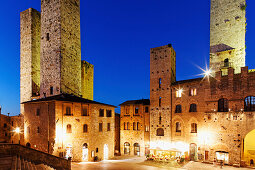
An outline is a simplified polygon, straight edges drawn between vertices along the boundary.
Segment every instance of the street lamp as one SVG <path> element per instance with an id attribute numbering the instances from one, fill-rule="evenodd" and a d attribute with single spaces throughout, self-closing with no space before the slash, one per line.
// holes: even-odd
<path id="1" fill-rule="evenodd" d="M 20 133 L 21 131 L 19 127 L 18 127 L 13 131 L 19 135 L 19 145 L 20 143 Z"/>

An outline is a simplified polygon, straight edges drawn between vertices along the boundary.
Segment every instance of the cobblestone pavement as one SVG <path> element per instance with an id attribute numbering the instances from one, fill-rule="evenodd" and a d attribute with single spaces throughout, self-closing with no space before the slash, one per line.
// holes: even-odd
<path id="1" fill-rule="evenodd" d="M 220 166 L 214 166 L 211 164 L 207 164 L 196 162 L 191 162 L 187 163 L 184 167 L 180 168 L 173 168 L 169 167 L 165 168 L 160 168 L 152 166 L 143 165 L 144 159 L 142 158 L 127 158 L 129 159 L 113 160 L 97 162 L 92 162 L 76 163 L 72 163 L 72 170 L 121 170 L 161 170 L 165 169 L 170 170 L 218 170 L 216 169 L 221 170 Z M 230 170 L 252 170 L 248 168 L 237 168 L 229 166 L 225 166 L 221 169 Z"/>
<path id="2" fill-rule="evenodd" d="M 211 164 L 206 164 L 198 162 L 190 162 L 188 163 L 183 167 L 180 169 L 195 170 L 214 170 L 216 169 L 221 170 L 220 166 L 218 165 L 219 166 L 214 166 Z M 252 170 L 249 168 L 237 168 L 229 166 L 224 166 L 223 165 L 222 170 Z"/>

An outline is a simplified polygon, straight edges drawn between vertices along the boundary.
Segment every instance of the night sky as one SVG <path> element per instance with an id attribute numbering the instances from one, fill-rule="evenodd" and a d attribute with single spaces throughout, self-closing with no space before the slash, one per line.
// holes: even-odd
<path id="1" fill-rule="evenodd" d="M 126 100 L 149 98 L 150 79 L 149 74 L 150 48 L 166 45 L 170 43 L 172 44 L 177 54 L 177 80 L 195 78 L 202 72 L 195 65 L 205 68 L 209 63 L 209 40 L 210 18 L 210 5 L 209 0 L 198 0 L 194 1 L 188 0 L 92 0 L 81 0 L 81 29 L 82 51 L 82 58 L 95 65 L 94 100 L 114 105 L 118 105 Z M 0 14 L 1 21 L 0 34 L 0 105 L 2 106 L 4 115 L 9 112 L 13 115 L 19 114 L 20 89 L 19 85 L 20 49 L 20 28 L 19 13 L 31 7 L 40 11 L 40 0 L 11 0 L 11 1 L 1 1 Z M 255 0 L 247 0 L 247 20 L 248 24 L 247 31 L 247 51 L 246 64 L 250 69 L 254 68 L 255 56 L 254 48 L 255 40 Z"/>

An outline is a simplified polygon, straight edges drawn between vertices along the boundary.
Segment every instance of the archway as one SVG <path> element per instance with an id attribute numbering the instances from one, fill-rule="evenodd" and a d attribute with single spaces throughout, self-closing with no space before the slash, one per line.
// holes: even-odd
<path id="1" fill-rule="evenodd" d="M 191 143 L 190 146 L 190 160 L 192 161 L 196 161 L 197 159 L 197 145 L 195 143 Z"/>
<path id="2" fill-rule="evenodd" d="M 108 160 L 109 150 L 108 149 L 108 145 L 106 143 L 104 146 L 104 160 Z"/>
<path id="3" fill-rule="evenodd" d="M 130 144 L 127 142 L 125 142 L 124 145 L 124 152 L 125 156 L 126 154 L 130 154 Z"/>
<path id="4" fill-rule="evenodd" d="M 134 155 L 140 156 L 140 145 L 137 143 L 135 143 L 134 146 Z"/>
<path id="5" fill-rule="evenodd" d="M 26 142 L 26 147 L 31 148 L 31 144 L 28 142 L 27 144 Z"/>
<path id="6" fill-rule="evenodd" d="M 83 154 L 82 159 L 84 161 L 88 161 L 88 144 L 86 143 L 84 143 L 82 149 L 82 156 Z"/>
<path id="7" fill-rule="evenodd" d="M 66 156 L 65 156 L 67 159 L 72 158 L 72 145 L 70 144 L 69 143 L 66 147 Z"/>
<path id="8" fill-rule="evenodd" d="M 250 165 L 251 161 L 251 160 L 255 161 L 255 141 L 254 143 L 255 139 L 255 129 L 253 130 L 247 134 L 245 138 L 244 137 L 244 141 L 243 146 L 244 144 L 243 150 L 244 148 L 243 153 L 244 151 L 243 157 L 244 155 L 243 159 L 246 163 L 246 164 Z"/>

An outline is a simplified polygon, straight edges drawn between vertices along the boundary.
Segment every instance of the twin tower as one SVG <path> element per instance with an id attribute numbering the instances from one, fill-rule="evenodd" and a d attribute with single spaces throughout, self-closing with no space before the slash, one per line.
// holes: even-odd
<path id="1" fill-rule="evenodd" d="M 88 99 L 93 100 L 93 88 L 94 66 L 85 61 L 81 61 L 81 49 L 80 26 L 80 0 L 41 0 L 41 13 L 31 8 L 21 13 L 20 20 L 20 46 L 21 50 L 20 59 L 20 89 L 21 103 L 27 101 L 37 98 L 47 97 L 64 93 L 72 94 L 78 96 Z"/>

